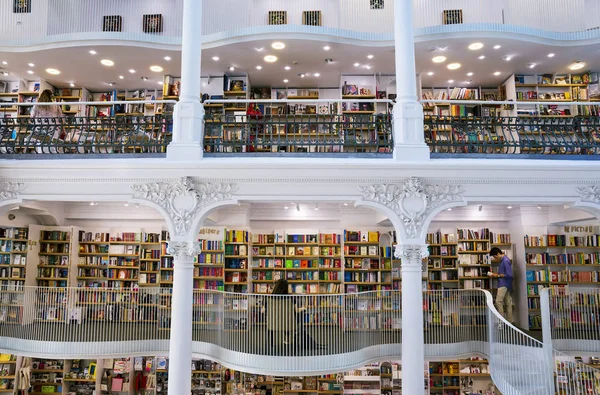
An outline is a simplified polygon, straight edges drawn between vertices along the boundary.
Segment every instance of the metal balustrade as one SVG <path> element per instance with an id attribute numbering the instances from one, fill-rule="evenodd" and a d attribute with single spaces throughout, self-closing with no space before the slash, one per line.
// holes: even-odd
<path id="1" fill-rule="evenodd" d="M 26 46 L 58 42 L 92 40 L 130 41 L 181 46 L 183 0 L 160 1 L 156 0 L 132 0 L 122 1 L 100 0 L 28 0 L 21 3 L 6 1 L 0 5 L 0 45 L 9 47 Z M 207 40 L 217 40 L 239 36 L 278 32 L 323 34 L 363 40 L 393 40 L 393 0 L 353 1 L 324 0 L 316 2 L 269 0 L 203 0 L 203 34 Z M 523 34 L 558 40 L 588 40 L 600 37 L 596 15 L 600 10 L 597 2 L 582 0 L 551 0 L 543 2 L 535 0 L 506 0 L 491 3 L 474 0 L 461 0 L 451 5 L 423 0 L 413 0 L 415 34 L 421 35 L 468 31 L 494 31 Z M 231 9 L 237 10 L 236 24 L 231 23 Z"/>

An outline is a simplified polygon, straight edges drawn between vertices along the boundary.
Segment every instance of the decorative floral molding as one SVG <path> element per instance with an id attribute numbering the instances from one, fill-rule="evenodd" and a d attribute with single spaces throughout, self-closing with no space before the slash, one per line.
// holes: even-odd
<path id="1" fill-rule="evenodd" d="M 199 243 L 195 242 L 187 241 L 172 241 L 174 242 L 169 242 L 168 246 L 167 253 L 174 256 L 175 260 L 175 265 L 182 262 L 193 262 L 194 257 L 196 257 L 201 251 Z"/>
<path id="2" fill-rule="evenodd" d="M 577 192 L 580 196 L 580 200 L 583 202 L 589 202 L 593 203 L 600 204 L 600 186 L 596 185 L 589 185 L 575 188 Z"/>
<path id="3" fill-rule="evenodd" d="M 421 245 L 396 245 L 394 253 L 394 258 L 403 260 L 403 264 L 407 263 L 411 263 L 421 265 L 421 260 L 430 255 L 426 244 Z"/>
<path id="4" fill-rule="evenodd" d="M 19 193 L 25 188 L 25 184 L 21 183 L 11 182 L 4 182 L 0 184 L 0 202 L 7 200 L 17 199 Z"/>
<path id="5" fill-rule="evenodd" d="M 220 201 L 232 199 L 231 192 L 233 188 L 232 184 L 219 183 L 221 184 L 201 183 L 196 186 L 190 177 L 183 177 L 173 182 L 156 182 L 144 184 L 137 184 L 132 186 L 134 193 L 134 198 L 146 200 L 160 206 L 171 218 L 175 227 L 175 234 L 171 236 L 183 236 L 187 235 L 197 214 L 205 207 L 209 205 Z M 184 208 L 177 204 L 178 198 L 191 198 L 191 204 L 186 204 Z"/>
<path id="6" fill-rule="evenodd" d="M 462 185 L 435 185 L 423 184 L 420 179 L 414 177 L 405 180 L 403 184 L 377 184 L 365 186 L 358 186 L 363 195 L 363 200 L 378 203 L 387 207 L 396 213 L 403 222 L 406 234 L 409 238 L 419 238 L 423 227 L 425 218 L 438 208 L 451 203 L 464 201 Z"/>

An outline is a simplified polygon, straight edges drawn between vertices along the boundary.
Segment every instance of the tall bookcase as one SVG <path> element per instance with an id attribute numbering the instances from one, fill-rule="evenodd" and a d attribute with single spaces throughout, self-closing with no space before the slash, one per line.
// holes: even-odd
<path id="1" fill-rule="evenodd" d="M 271 293 L 275 282 L 280 279 L 284 278 L 283 273 L 285 258 L 285 246 L 282 240 L 278 240 L 282 243 L 276 243 L 276 234 L 252 234 L 252 252 L 251 275 L 254 293 L 265 294 Z"/>
<path id="2" fill-rule="evenodd" d="M 161 260 L 161 235 L 158 233 L 143 233 L 141 239 L 140 248 L 141 246 L 139 266 L 139 287 L 157 287 L 160 279 L 160 273 L 159 268 Z"/>
<path id="3" fill-rule="evenodd" d="M 250 233 L 244 230 L 226 230 L 225 236 L 224 273 L 224 290 L 230 292 L 244 293 L 248 292 L 248 260 Z"/>
<path id="4" fill-rule="evenodd" d="M 137 289 L 138 287 L 140 264 L 140 251 L 141 233 L 125 232 L 123 233 L 118 233 L 111 237 L 108 256 L 109 260 L 107 275 L 107 286 L 110 288 L 125 289 Z"/>
<path id="5" fill-rule="evenodd" d="M 291 293 L 300 293 L 304 294 L 311 293 L 318 293 L 318 282 L 319 276 L 318 272 L 319 264 L 319 255 L 318 234 L 286 234 L 286 241 L 285 277 L 288 281 Z"/>
<path id="6" fill-rule="evenodd" d="M 36 279 L 38 287 L 67 287 L 69 282 L 70 255 L 71 251 L 71 238 L 72 234 L 70 231 L 48 230 L 42 230 L 40 234 L 39 245 L 39 258 L 38 271 Z"/>
<path id="7" fill-rule="evenodd" d="M 389 284 L 382 282 L 382 269 L 380 257 L 379 232 L 344 230 L 344 280 L 346 287 L 345 292 L 352 292 L 371 291 L 381 289 L 382 284 L 391 286 L 391 269 L 390 271 Z"/>
<path id="8" fill-rule="evenodd" d="M 428 287 L 430 290 L 455 289 L 459 288 L 459 278 L 458 280 L 459 269 L 457 263 L 459 257 L 457 251 L 457 245 L 455 236 L 451 234 L 442 234 L 439 232 L 428 234 L 426 240 L 429 245 L 428 272 Z"/>

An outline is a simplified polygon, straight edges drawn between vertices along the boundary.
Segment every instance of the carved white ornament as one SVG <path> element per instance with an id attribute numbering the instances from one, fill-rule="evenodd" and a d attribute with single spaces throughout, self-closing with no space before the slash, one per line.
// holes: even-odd
<path id="1" fill-rule="evenodd" d="M 428 257 L 429 253 L 427 245 L 397 245 L 395 249 L 394 254 L 395 258 L 403 260 L 403 265 L 406 263 L 411 263 L 421 265 L 422 259 Z"/>
<path id="2" fill-rule="evenodd" d="M 587 186 L 577 187 L 576 190 L 579 194 L 581 198 L 581 201 L 588 202 L 597 203 L 595 204 L 600 204 L 600 186 L 596 185 L 591 185 Z"/>
<path id="3" fill-rule="evenodd" d="M 181 264 L 181 261 L 188 262 L 193 262 L 194 257 L 201 253 L 201 249 L 198 242 L 184 241 L 174 241 L 168 243 L 167 253 L 171 255 L 175 258 L 175 263 L 177 266 L 178 260 Z"/>
<path id="4" fill-rule="evenodd" d="M 24 188 L 24 183 L 4 182 L 0 184 L 0 202 L 2 201 L 16 199 L 18 195 Z"/>
<path id="5" fill-rule="evenodd" d="M 135 198 L 149 201 L 161 207 L 170 217 L 175 227 L 175 232 L 174 236 L 184 236 L 188 234 L 196 215 L 206 206 L 220 201 L 232 199 L 231 192 L 233 188 L 231 184 L 221 183 L 214 184 L 210 183 L 194 185 L 192 179 L 188 177 L 183 177 L 174 182 L 159 182 L 144 184 L 137 184 L 132 186 Z M 182 197 L 186 197 L 191 198 L 191 204 L 185 208 L 177 207 L 176 200 Z"/>
<path id="6" fill-rule="evenodd" d="M 438 208 L 447 204 L 456 202 L 460 202 L 464 200 L 462 186 L 458 185 L 435 185 L 423 184 L 417 177 L 411 177 L 402 184 L 379 184 L 364 186 L 358 186 L 363 195 L 363 200 L 375 202 L 384 205 L 396 213 L 403 222 L 406 234 L 409 238 L 419 238 L 423 227 L 423 223 L 426 217 Z M 407 202 L 416 202 L 420 204 L 407 204 Z"/>

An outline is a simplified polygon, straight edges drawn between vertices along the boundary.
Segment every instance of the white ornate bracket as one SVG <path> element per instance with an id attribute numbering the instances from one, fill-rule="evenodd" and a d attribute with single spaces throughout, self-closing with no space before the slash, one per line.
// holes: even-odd
<path id="1" fill-rule="evenodd" d="M 169 243 L 167 252 L 175 258 L 176 264 L 181 261 L 188 262 L 192 262 L 195 257 L 200 254 L 201 250 L 199 243 L 190 241 L 173 241 Z"/>
<path id="2" fill-rule="evenodd" d="M 215 184 L 209 183 L 201 183 L 195 186 L 193 180 L 189 177 L 183 177 L 173 182 L 158 182 L 143 184 L 137 184 L 132 186 L 134 193 L 134 198 L 148 201 L 157 205 L 162 208 L 172 221 L 174 232 L 171 236 L 187 236 L 198 214 L 207 206 L 221 201 L 233 199 L 231 193 L 234 185 L 222 183 Z"/>
<path id="3" fill-rule="evenodd" d="M 22 183 L 6 182 L 2 182 L 0 185 L 0 203 L 4 201 L 9 200 L 17 199 L 21 191 L 25 189 L 25 185 Z"/>
<path id="4" fill-rule="evenodd" d="M 464 202 L 462 185 L 438 185 L 424 184 L 417 177 L 412 177 L 399 184 L 377 184 L 358 187 L 363 195 L 363 200 L 380 204 L 390 209 L 402 220 L 406 236 L 411 239 L 416 239 L 420 238 L 427 217 L 439 208 L 452 203 Z"/>
<path id="5" fill-rule="evenodd" d="M 598 204 L 600 205 L 600 185 L 590 185 L 586 186 L 577 187 L 576 190 L 580 197 L 580 202 L 585 202 Z"/>

